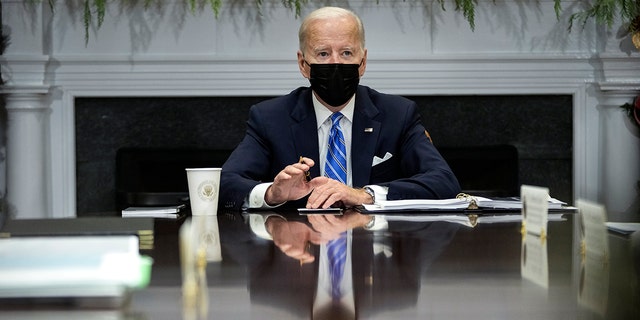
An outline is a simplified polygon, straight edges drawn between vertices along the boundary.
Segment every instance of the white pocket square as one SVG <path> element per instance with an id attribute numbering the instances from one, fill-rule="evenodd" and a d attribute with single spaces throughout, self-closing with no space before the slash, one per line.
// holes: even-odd
<path id="1" fill-rule="evenodd" d="M 388 152 L 384 155 L 383 159 L 376 156 L 373 157 L 372 167 L 377 165 L 385 161 L 389 160 L 392 156 L 392 154 Z"/>

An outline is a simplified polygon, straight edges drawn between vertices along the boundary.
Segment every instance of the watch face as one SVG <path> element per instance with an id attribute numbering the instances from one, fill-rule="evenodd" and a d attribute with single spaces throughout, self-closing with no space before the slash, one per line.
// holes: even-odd
<path id="1" fill-rule="evenodd" d="M 375 193 L 370 187 L 367 187 L 363 188 L 365 192 L 371 196 L 373 203 L 375 203 Z"/>
<path id="2" fill-rule="evenodd" d="M 370 220 L 369 221 L 365 226 L 364 224 L 364 229 L 371 229 L 375 224 L 375 216 L 372 215 Z"/>

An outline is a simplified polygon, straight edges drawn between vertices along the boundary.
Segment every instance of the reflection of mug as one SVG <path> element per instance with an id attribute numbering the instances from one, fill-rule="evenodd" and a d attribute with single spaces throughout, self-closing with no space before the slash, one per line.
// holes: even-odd
<path id="1" fill-rule="evenodd" d="M 217 210 L 218 198 L 220 178 L 221 168 L 186 168 L 188 184 L 189 194 L 192 215 L 217 215 Z"/>
<path id="2" fill-rule="evenodd" d="M 208 262 L 218 262 L 222 260 L 220 239 L 217 216 L 193 216 L 192 219 L 193 226 L 192 226 L 194 234 L 193 238 L 195 241 L 197 247 L 205 248 L 206 258 Z"/>

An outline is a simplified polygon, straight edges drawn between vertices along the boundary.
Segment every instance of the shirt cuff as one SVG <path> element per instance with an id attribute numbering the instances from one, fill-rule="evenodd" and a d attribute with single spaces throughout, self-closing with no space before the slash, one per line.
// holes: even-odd
<path id="1" fill-rule="evenodd" d="M 283 216 L 276 214 L 249 214 L 249 222 L 250 228 L 255 235 L 259 237 L 264 239 L 273 240 L 272 236 L 269 233 L 266 228 L 266 222 L 268 218 L 272 216 L 276 216 L 286 220 Z"/>
<path id="2" fill-rule="evenodd" d="M 388 189 L 388 187 L 381 186 L 377 185 L 368 185 L 364 186 L 367 187 L 374 191 L 376 201 L 383 201 L 387 199 Z"/>
<path id="3" fill-rule="evenodd" d="M 273 184 L 271 183 L 263 183 L 256 185 L 245 199 L 243 207 L 250 209 L 270 209 L 275 208 L 282 205 L 283 203 L 273 206 L 269 205 L 264 201 L 266 192 L 268 188 Z"/>
<path id="4" fill-rule="evenodd" d="M 374 219 L 374 222 L 372 226 L 366 228 L 366 230 L 371 231 L 377 231 L 384 230 L 388 229 L 388 223 L 384 215 L 373 215 Z"/>

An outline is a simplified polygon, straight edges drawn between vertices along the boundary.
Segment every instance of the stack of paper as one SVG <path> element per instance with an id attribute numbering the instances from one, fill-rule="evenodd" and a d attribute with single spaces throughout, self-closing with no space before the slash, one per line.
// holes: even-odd
<path id="1" fill-rule="evenodd" d="M 150 275 L 150 258 L 140 256 L 138 248 L 138 238 L 134 236 L 57 236 L 55 237 L 19 237 L 0 240 L 0 298 L 9 298 L 28 297 L 33 298 L 56 297 L 120 297 L 130 289 L 147 286 Z"/>
<path id="2" fill-rule="evenodd" d="M 405 210 L 447 210 L 484 209 L 522 209 L 522 202 L 518 197 L 506 198 L 499 198 L 493 199 L 476 196 L 467 196 L 448 199 L 439 199 L 435 200 L 431 199 L 388 200 L 378 201 L 374 204 L 364 205 L 364 207 L 367 211 L 391 211 L 396 210 L 400 211 Z M 554 198 L 549 198 L 549 209 L 561 209 L 567 204 Z"/>
<path id="3" fill-rule="evenodd" d="M 129 207 L 123 210 L 122 211 L 122 217 L 146 217 L 161 218 L 176 219 L 182 216 L 184 213 L 185 204 L 170 206 L 152 207 Z"/>
<path id="4" fill-rule="evenodd" d="M 413 210 L 440 209 L 467 209 L 469 205 L 469 201 L 462 199 L 457 199 L 443 199 L 439 200 L 423 199 L 393 200 L 388 200 L 378 201 L 374 204 L 368 205 L 364 205 L 365 209 L 370 211 L 381 210 Z"/>

